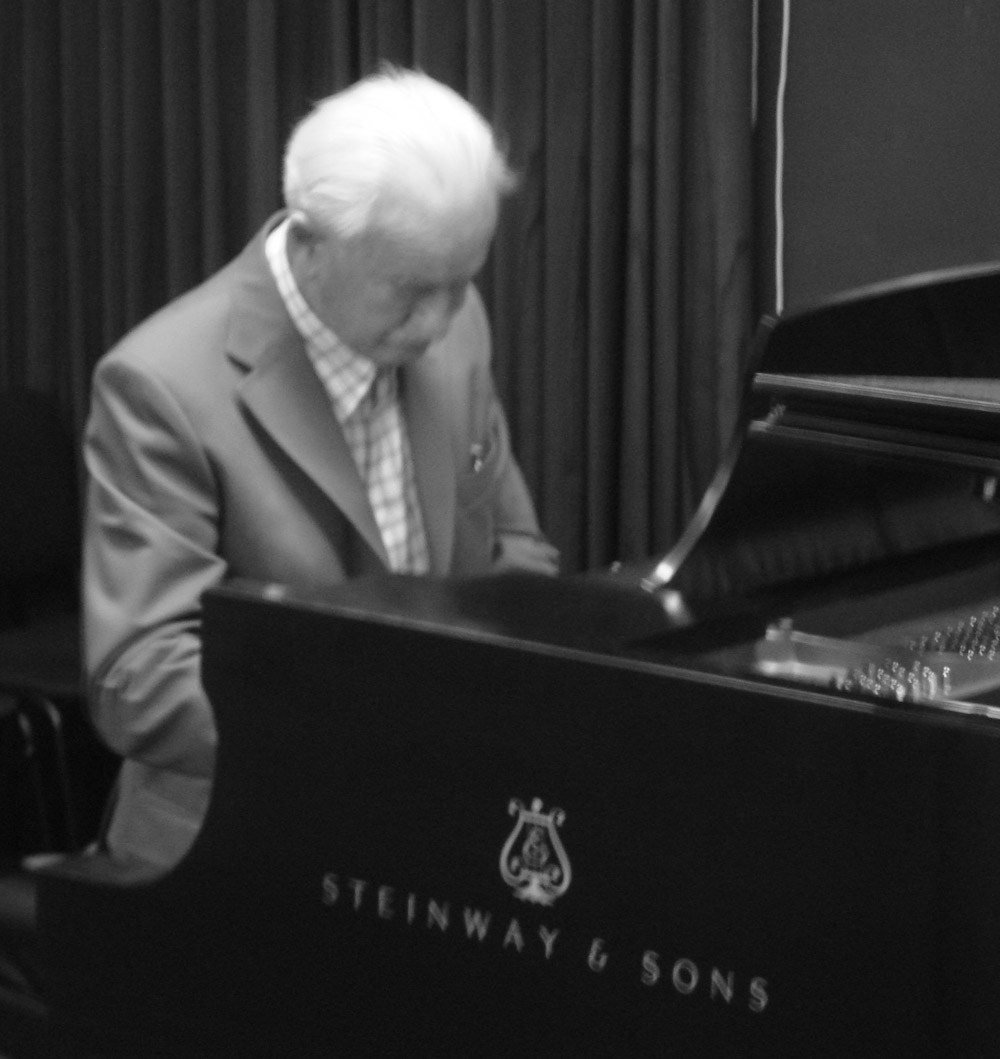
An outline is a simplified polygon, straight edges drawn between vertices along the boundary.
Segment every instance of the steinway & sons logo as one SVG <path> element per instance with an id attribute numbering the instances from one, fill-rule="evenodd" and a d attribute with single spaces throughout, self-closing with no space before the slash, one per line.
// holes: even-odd
<path id="1" fill-rule="evenodd" d="M 500 869 L 504 881 L 513 888 L 515 896 L 523 900 L 548 906 L 565 893 L 571 882 L 571 868 L 557 831 L 566 818 L 563 809 L 555 808 L 547 814 L 542 812 L 542 800 L 535 798 L 529 811 L 520 800 L 515 798 L 510 801 L 508 811 L 510 815 L 518 814 L 516 823 L 501 852 Z"/>
<path id="2" fill-rule="evenodd" d="M 686 997 L 696 994 L 760 1015 L 770 1003 L 768 980 L 758 975 L 742 975 L 680 955 L 668 956 L 655 949 L 630 946 L 634 950 L 619 961 L 604 937 L 568 938 L 569 931 L 539 923 L 522 923 L 518 916 L 497 916 L 492 911 L 421 895 L 411 890 L 329 871 L 322 876 L 321 899 L 325 906 L 343 908 L 384 921 L 394 921 L 402 928 L 463 935 L 471 942 L 486 945 L 490 939 L 503 951 L 536 952 L 547 962 L 558 963 L 562 956 L 596 974 L 604 975 L 617 965 L 632 970 L 641 986 L 652 988 L 668 982 L 676 993 Z M 542 799 L 533 799 L 529 810 L 520 799 L 512 798 L 507 813 L 518 817 L 500 852 L 500 875 L 519 900 L 547 908 L 566 893 L 572 879 L 571 866 L 558 832 L 567 814 L 556 807 L 544 813 Z"/>

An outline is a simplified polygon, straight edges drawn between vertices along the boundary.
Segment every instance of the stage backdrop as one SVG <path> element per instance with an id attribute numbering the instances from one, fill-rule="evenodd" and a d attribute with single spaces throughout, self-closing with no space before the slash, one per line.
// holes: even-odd
<path id="1" fill-rule="evenodd" d="M 1000 7 L 994 0 L 767 0 L 761 6 L 759 225 L 761 303 L 793 313 L 828 300 L 991 264 L 1000 260 Z"/>

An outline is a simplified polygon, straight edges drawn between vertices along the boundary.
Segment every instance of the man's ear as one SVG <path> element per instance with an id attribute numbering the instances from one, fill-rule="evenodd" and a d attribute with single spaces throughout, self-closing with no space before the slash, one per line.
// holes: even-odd
<path id="1" fill-rule="evenodd" d="M 301 243 L 311 243 L 315 241 L 316 235 L 314 227 L 305 213 L 298 209 L 294 209 L 288 214 L 289 230 L 293 237 Z"/>
<path id="2" fill-rule="evenodd" d="M 300 287 L 308 287 L 315 279 L 318 271 L 322 266 L 323 256 L 320 252 L 323 245 L 319 232 L 306 215 L 300 211 L 294 211 L 290 214 L 286 242 L 286 254 L 292 273 Z"/>

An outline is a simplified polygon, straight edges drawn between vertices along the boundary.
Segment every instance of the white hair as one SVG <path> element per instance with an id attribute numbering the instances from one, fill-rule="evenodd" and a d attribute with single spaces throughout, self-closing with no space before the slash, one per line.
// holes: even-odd
<path id="1" fill-rule="evenodd" d="M 500 197 L 512 190 L 516 180 L 486 120 L 458 93 L 421 72 L 388 67 L 319 102 L 293 130 L 284 155 L 284 194 L 287 207 L 324 229 L 350 239 L 376 227 L 397 234 L 419 236 L 453 217 L 493 217 Z"/>

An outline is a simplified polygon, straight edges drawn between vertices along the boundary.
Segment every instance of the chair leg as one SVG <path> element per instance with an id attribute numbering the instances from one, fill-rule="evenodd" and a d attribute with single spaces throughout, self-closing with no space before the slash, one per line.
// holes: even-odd
<path id="1" fill-rule="evenodd" d="M 40 695 L 21 695 L 15 701 L 16 718 L 21 735 L 22 751 L 28 773 L 39 830 L 39 839 L 44 849 L 51 850 L 58 848 L 76 852 L 79 840 L 73 796 L 67 744 L 62 715 L 55 703 Z M 44 719 L 50 737 L 43 743 L 36 722 L 39 717 Z M 51 765 L 43 762 L 43 746 L 51 752 Z M 45 772 L 51 773 L 48 781 Z"/>
<path id="2" fill-rule="evenodd" d="M 39 750 L 33 725 L 30 717 L 18 704 L 16 715 L 17 724 L 21 737 L 21 750 L 30 786 L 35 818 L 37 823 L 39 840 L 45 848 L 52 848 L 53 838 L 49 822 L 50 815 L 48 809 L 39 759 Z"/>
<path id="3" fill-rule="evenodd" d="M 52 733 L 56 776 L 66 848 L 74 852 L 78 849 L 79 839 L 72 788 L 72 782 L 69 763 L 69 757 L 62 713 L 52 701 L 42 696 L 33 695 L 30 701 L 47 717 Z"/>

